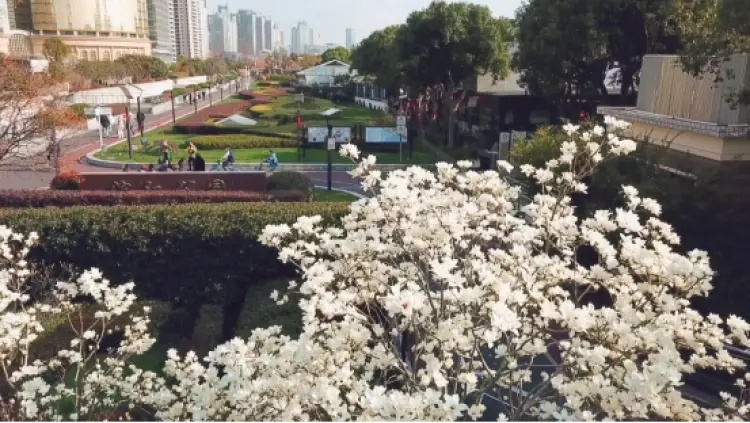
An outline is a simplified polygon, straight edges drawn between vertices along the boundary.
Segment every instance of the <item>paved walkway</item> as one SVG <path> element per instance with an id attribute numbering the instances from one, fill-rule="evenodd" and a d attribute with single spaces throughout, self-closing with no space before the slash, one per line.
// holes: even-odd
<path id="1" fill-rule="evenodd" d="M 91 166 L 84 163 L 82 159 L 88 154 L 100 149 L 98 130 L 89 132 L 66 139 L 61 144 L 60 168 L 82 172 L 112 172 L 112 169 Z M 54 175 L 54 171 L 48 167 L 43 168 L 28 166 L 16 166 L 4 168 L 0 167 L 0 189 L 40 189 L 47 188 Z M 333 187 L 358 193 L 362 193 L 360 184 L 345 172 L 332 172 Z M 171 110 L 165 113 L 148 116 L 145 125 L 145 132 L 172 125 L 172 117 Z M 176 107 L 175 112 L 177 120 L 195 113 L 195 105 L 184 104 Z M 309 175 L 315 185 L 327 186 L 327 172 L 303 172 Z M 105 138 L 103 143 L 108 146 L 120 141 L 115 138 Z M 210 106 L 208 99 L 198 103 L 198 109 L 200 110 Z M 138 144 L 140 137 L 135 133 L 132 137 L 134 144 Z"/>

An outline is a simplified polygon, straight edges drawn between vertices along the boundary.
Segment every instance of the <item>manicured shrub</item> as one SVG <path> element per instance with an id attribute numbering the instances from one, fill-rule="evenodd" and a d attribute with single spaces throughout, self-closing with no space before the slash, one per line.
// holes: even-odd
<path id="1" fill-rule="evenodd" d="M 199 150 L 219 150 L 228 148 L 237 149 L 266 148 L 294 148 L 298 146 L 298 142 L 292 139 L 268 136 L 236 134 L 235 135 L 200 136 L 192 138 L 191 140 Z"/>
<path id="2" fill-rule="evenodd" d="M 296 192 L 277 189 L 272 193 L 249 192 L 239 191 L 193 191 L 175 190 L 153 191 L 67 191 L 45 190 L 0 190 L 0 207 L 19 208 L 68 207 L 90 205 L 108 206 L 123 205 L 180 204 L 195 203 L 243 203 L 266 202 L 294 202 L 307 201 L 309 197 L 306 191 Z"/>
<path id="3" fill-rule="evenodd" d="M 337 222 L 346 212 L 349 205 L 342 203 L 251 203 L 247 204 L 204 204 L 51 208 L 4 210 L 0 213 L 0 223 L 23 233 L 34 231 L 40 234 L 41 244 L 31 252 L 31 261 L 52 266 L 72 265 L 79 269 L 98 268 L 114 283 L 135 282 L 137 295 L 143 299 L 169 301 L 177 308 L 185 308 L 194 316 L 205 303 L 221 303 L 225 310 L 237 310 L 237 300 L 245 301 L 243 293 L 260 281 L 279 278 L 290 279 L 296 276 L 295 267 L 278 261 L 278 252 L 259 243 L 258 236 L 268 224 L 292 224 L 301 216 L 319 215 L 328 223 Z M 238 313 L 224 313 L 224 319 L 235 319 L 234 324 L 225 322 L 222 338 L 232 337 Z M 192 327 L 184 327 L 185 333 L 192 333 Z"/>
<path id="4" fill-rule="evenodd" d="M 269 191 L 276 190 L 289 190 L 307 193 L 308 197 L 307 200 L 312 200 L 313 194 L 313 184 L 309 177 L 299 172 L 287 171 L 274 172 L 274 173 L 268 177 L 267 188 Z"/>
<path id="5" fill-rule="evenodd" d="M 65 171 L 57 174 L 51 181 L 50 186 L 53 190 L 77 190 L 79 186 L 81 181 L 81 177 L 79 173 L 74 171 Z"/>
<path id="6" fill-rule="evenodd" d="M 258 104 L 260 105 L 255 105 L 250 108 L 250 111 L 258 115 L 262 115 L 271 111 L 272 110 L 271 106 L 264 104 Z"/>

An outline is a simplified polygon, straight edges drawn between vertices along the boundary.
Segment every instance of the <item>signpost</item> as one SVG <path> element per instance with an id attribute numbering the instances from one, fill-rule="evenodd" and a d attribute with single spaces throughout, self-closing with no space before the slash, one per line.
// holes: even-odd
<path id="1" fill-rule="evenodd" d="M 408 136 L 408 131 L 406 126 L 407 122 L 406 115 L 399 113 L 397 116 L 397 132 L 400 138 L 399 141 L 399 152 L 400 162 L 404 161 L 403 160 L 402 154 L 404 138 L 408 139 L 407 134 Z"/>
<path id="2" fill-rule="evenodd" d="M 329 136 L 327 140 L 327 156 L 328 160 L 327 173 L 328 178 L 327 179 L 327 189 L 329 192 L 332 191 L 332 152 L 336 147 L 336 141 L 334 137 Z"/>

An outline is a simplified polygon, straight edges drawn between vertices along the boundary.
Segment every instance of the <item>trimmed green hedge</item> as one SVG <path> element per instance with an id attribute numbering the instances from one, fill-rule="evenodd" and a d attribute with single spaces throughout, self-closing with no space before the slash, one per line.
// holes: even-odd
<path id="1" fill-rule="evenodd" d="M 199 150 L 213 150 L 229 148 L 236 149 L 269 148 L 294 148 L 298 146 L 298 141 L 290 139 L 269 136 L 236 134 L 232 135 L 198 136 L 191 139 Z"/>
<path id="2" fill-rule="evenodd" d="M 267 184 L 267 189 L 270 191 L 280 190 L 281 191 L 291 191 L 305 194 L 308 201 L 311 201 L 313 197 L 313 191 L 314 185 L 309 177 L 299 172 L 289 171 L 279 171 L 274 173 L 268 177 Z"/>
<path id="3" fill-rule="evenodd" d="M 328 224 L 336 222 L 347 212 L 348 203 L 251 203 L 246 204 L 206 204 L 142 206 L 84 207 L 7 210 L 0 212 L 0 223 L 24 233 L 35 231 L 41 235 L 42 244 L 31 252 L 31 261 L 52 266 L 70 264 L 79 269 L 98 268 L 114 283 L 135 282 L 137 294 L 143 299 L 169 301 L 177 307 L 187 309 L 185 315 L 197 318 L 199 308 L 206 303 L 220 303 L 225 309 L 222 338 L 228 341 L 233 335 L 246 293 L 257 281 L 280 278 L 294 278 L 297 270 L 278 261 L 277 251 L 260 244 L 257 237 L 268 224 L 294 223 L 299 216 L 320 214 Z M 195 321 L 181 321 L 180 326 L 188 337 L 192 332 Z"/>

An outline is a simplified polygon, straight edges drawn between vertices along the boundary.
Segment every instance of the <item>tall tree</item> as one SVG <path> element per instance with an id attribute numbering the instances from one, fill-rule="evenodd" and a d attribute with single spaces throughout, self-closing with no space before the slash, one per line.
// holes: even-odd
<path id="1" fill-rule="evenodd" d="M 511 26 L 507 20 L 495 18 L 487 6 L 465 3 L 447 3 L 443 1 L 434 1 L 424 10 L 413 12 L 409 17 L 398 38 L 400 61 L 404 67 L 404 74 L 411 85 L 428 85 L 444 90 L 445 105 L 448 109 L 448 147 L 455 146 L 455 125 L 457 108 L 466 93 L 465 81 L 472 77 L 489 73 L 496 79 L 504 77 L 508 74 L 509 60 L 508 46 L 511 35 Z"/>
<path id="2" fill-rule="evenodd" d="M 746 0 L 675 0 L 677 4 L 677 18 L 680 35 L 684 41 L 684 46 L 680 53 L 680 63 L 685 71 L 695 76 L 706 74 L 713 75 L 716 82 L 726 78 L 733 78 L 731 71 L 722 72 L 722 66 L 734 53 L 750 52 L 750 8 Z M 730 93 L 729 102 L 750 104 L 750 88 L 746 87 L 744 91 Z"/>
<path id="3" fill-rule="evenodd" d="M 404 84 L 397 41 L 402 25 L 394 25 L 372 33 L 367 38 L 363 39 L 353 51 L 351 61 L 351 68 L 357 71 L 359 75 L 370 77 L 379 86 L 384 88 L 390 93 L 398 91 Z"/>
<path id="4" fill-rule="evenodd" d="M 336 60 L 346 63 L 351 63 L 352 58 L 352 54 L 350 50 L 344 47 L 339 46 L 331 49 L 326 50 L 321 56 L 321 61 L 326 62 Z"/>
<path id="5" fill-rule="evenodd" d="M 56 94 L 61 91 L 57 80 L 46 74 L 31 74 L 23 67 L 7 59 L 3 59 L 0 63 L 0 132 L 0 163 L 4 160 L 19 160 L 36 163 L 34 159 L 46 157 L 51 161 L 58 156 L 60 142 L 66 134 L 58 130 L 75 126 L 80 120 L 77 114 L 69 107 L 57 99 Z"/>
<path id="6" fill-rule="evenodd" d="M 308 54 L 304 54 L 299 57 L 299 61 L 300 65 L 304 68 L 308 68 L 317 65 L 321 63 L 321 57 L 318 55 Z"/>
<path id="7" fill-rule="evenodd" d="M 48 61 L 53 62 L 61 62 L 69 56 L 71 55 L 72 51 L 71 47 L 64 43 L 60 38 L 56 37 L 50 37 L 45 40 L 43 44 L 43 54 Z"/>
<path id="8" fill-rule="evenodd" d="M 670 0 L 531 0 L 519 9 L 516 22 L 517 28 L 518 50 L 514 58 L 514 67 L 521 72 L 521 81 L 534 93 L 544 95 L 560 104 L 567 104 L 566 100 L 591 96 L 605 96 L 608 92 L 604 82 L 606 71 L 614 66 L 620 69 L 621 96 L 626 97 L 633 93 L 636 80 L 642 64 L 643 55 L 654 53 L 666 54 L 677 52 L 679 45 L 674 18 L 674 1 Z"/>

